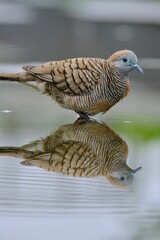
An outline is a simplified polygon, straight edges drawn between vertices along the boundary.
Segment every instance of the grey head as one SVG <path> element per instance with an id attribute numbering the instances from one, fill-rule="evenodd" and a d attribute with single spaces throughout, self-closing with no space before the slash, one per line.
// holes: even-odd
<path id="1" fill-rule="evenodd" d="M 136 55 L 133 51 L 129 50 L 123 50 L 116 52 L 109 57 L 108 61 L 117 68 L 122 75 L 127 76 L 132 70 L 136 70 L 141 73 L 143 74 L 143 70 L 142 69 L 137 63 L 138 60 Z"/>
<path id="2" fill-rule="evenodd" d="M 134 176 L 137 172 L 141 170 L 142 167 L 139 167 L 134 170 L 130 168 L 125 164 L 127 163 L 124 163 L 121 167 L 111 173 L 107 175 L 107 179 L 114 185 L 118 186 L 119 187 L 125 187 L 129 186 L 133 183 L 134 177 Z"/>

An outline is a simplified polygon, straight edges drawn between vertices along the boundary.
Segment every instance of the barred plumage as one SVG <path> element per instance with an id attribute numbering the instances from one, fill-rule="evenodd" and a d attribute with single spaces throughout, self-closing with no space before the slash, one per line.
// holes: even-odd
<path id="1" fill-rule="evenodd" d="M 128 76 L 129 72 L 134 69 L 142 72 L 142 69 L 137 64 L 137 57 L 131 50 L 124 50 L 114 53 L 108 60 L 97 58 L 77 58 L 51 62 L 38 66 L 23 66 L 24 72 L 13 74 L 0 74 L 0 79 L 5 80 L 18 81 L 35 88 L 40 91 L 49 95 L 58 103 L 65 108 L 73 110 L 78 113 L 82 113 L 88 115 L 94 115 L 101 112 L 105 112 L 128 94 L 130 87 Z"/>
<path id="2" fill-rule="evenodd" d="M 83 177 L 106 176 L 109 181 L 114 184 L 120 186 L 125 186 L 131 184 L 133 180 L 133 176 L 140 168 L 134 170 L 128 167 L 126 163 L 128 152 L 128 146 L 116 133 L 105 124 L 90 120 L 85 122 L 77 122 L 59 127 L 56 131 L 44 139 L 36 141 L 20 147 L 0 147 L 0 155 L 4 155 L 22 158 L 26 159 L 21 164 L 40 167 L 49 171 L 58 172 L 72 176 Z"/>

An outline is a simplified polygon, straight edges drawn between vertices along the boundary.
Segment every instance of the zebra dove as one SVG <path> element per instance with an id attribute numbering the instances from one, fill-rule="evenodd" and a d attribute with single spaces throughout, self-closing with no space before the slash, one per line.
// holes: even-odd
<path id="1" fill-rule="evenodd" d="M 29 144 L 18 147 L 0 147 L 0 155 L 16 157 L 26 159 L 21 163 L 24 165 L 35 166 L 40 167 L 49 171 L 58 172 L 72 176 L 85 177 L 106 176 L 110 183 L 120 187 L 124 187 L 129 185 L 133 182 L 134 174 L 142 168 L 140 167 L 134 170 L 129 167 L 126 163 L 128 152 L 128 145 L 112 130 L 104 123 L 100 123 L 96 121 L 89 120 L 84 122 L 76 122 L 72 124 L 62 126 L 45 139 L 35 141 Z"/>
<path id="2" fill-rule="evenodd" d="M 99 58 L 76 58 L 58 61 L 54 61 L 38 66 L 25 66 L 22 68 L 26 71 L 18 73 L 0 74 L 0 80 L 8 80 L 21 82 L 34 88 L 43 93 L 50 95 L 61 107 L 72 110 L 82 116 L 93 115 L 106 112 L 114 105 L 125 97 L 129 93 L 130 85 L 128 75 L 130 71 L 134 69 L 142 73 L 144 72 L 137 64 L 137 57 L 131 50 L 123 50 L 116 52 L 106 60 Z"/>

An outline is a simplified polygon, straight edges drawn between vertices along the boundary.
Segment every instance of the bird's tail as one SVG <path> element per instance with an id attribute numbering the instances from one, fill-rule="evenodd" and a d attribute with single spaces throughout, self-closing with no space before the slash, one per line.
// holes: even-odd
<path id="1" fill-rule="evenodd" d="M 25 150 L 21 147 L 12 147 L 8 146 L 10 147 L 0 147 L 0 156 L 7 156 L 19 158 L 28 158 L 32 156 L 34 154 L 30 151 L 27 151 Z"/>
<path id="2" fill-rule="evenodd" d="M 26 72 L 19 72 L 17 73 L 0 73 L 0 80 L 9 81 L 25 82 L 30 81 L 34 81 L 34 78 L 36 78 L 32 75 Z"/>

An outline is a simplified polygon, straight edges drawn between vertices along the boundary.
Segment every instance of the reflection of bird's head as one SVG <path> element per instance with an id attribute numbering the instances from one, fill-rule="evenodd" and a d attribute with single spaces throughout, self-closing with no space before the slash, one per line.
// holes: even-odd
<path id="1" fill-rule="evenodd" d="M 134 170 L 130 168 L 126 165 L 126 164 L 125 162 L 122 166 L 115 171 L 111 173 L 107 176 L 107 178 L 112 184 L 117 186 L 120 187 L 126 187 L 132 184 L 133 180 L 134 180 L 134 176 L 137 172 L 141 170 L 141 167 L 139 167 Z"/>
<path id="2" fill-rule="evenodd" d="M 136 70 L 140 72 L 141 73 L 143 73 L 142 67 L 141 69 L 137 63 L 137 57 L 135 53 L 130 50 L 122 50 L 117 52 L 116 52 L 109 57 L 108 61 L 118 69 L 119 69 L 120 73 L 124 75 L 128 75 L 129 72 L 133 70 Z"/>

